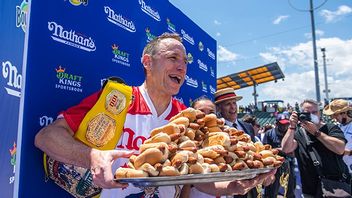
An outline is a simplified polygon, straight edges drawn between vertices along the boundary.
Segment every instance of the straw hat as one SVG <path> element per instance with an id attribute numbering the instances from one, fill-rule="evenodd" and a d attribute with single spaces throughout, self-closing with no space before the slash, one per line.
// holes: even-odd
<path id="1" fill-rule="evenodd" d="M 235 93 L 234 89 L 232 88 L 225 88 L 223 89 L 217 90 L 215 93 L 215 104 L 217 104 L 223 101 L 225 101 L 231 99 L 236 99 L 234 100 L 238 101 L 242 99 L 242 96 L 237 96 Z"/>
<path id="2" fill-rule="evenodd" d="M 323 109 L 323 114 L 331 116 L 329 115 L 331 115 L 339 113 L 346 112 L 350 110 L 352 110 L 352 108 L 350 105 L 349 107 L 348 101 L 342 99 L 338 99 L 333 101 Z"/>

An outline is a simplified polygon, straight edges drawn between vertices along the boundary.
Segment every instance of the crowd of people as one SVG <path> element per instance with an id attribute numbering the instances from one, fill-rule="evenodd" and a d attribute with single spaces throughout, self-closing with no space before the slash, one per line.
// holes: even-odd
<path id="1" fill-rule="evenodd" d="M 140 188 L 114 181 L 113 172 L 128 161 L 128 157 L 139 152 L 138 146 L 132 146 L 130 141 L 123 137 L 126 133 L 122 132 L 122 136 L 116 149 L 102 150 L 90 147 L 80 142 L 74 137 L 83 119 L 101 99 L 101 90 L 86 98 L 79 104 L 61 112 L 55 122 L 45 127 L 38 132 L 35 139 L 35 145 L 45 153 L 56 163 L 69 164 L 74 172 L 76 167 L 87 170 L 87 177 L 90 177 L 92 189 L 97 189 L 101 197 L 218 197 L 222 196 L 241 197 L 257 197 L 259 193 L 264 193 L 264 197 L 277 197 L 280 186 L 284 184 L 286 197 L 294 197 L 295 179 L 292 169 L 294 159 L 298 159 L 302 182 L 302 189 L 304 197 L 321 197 L 323 192 L 321 188 L 320 179 L 325 178 L 350 184 L 350 174 L 345 162 L 349 165 L 351 172 L 351 152 L 352 146 L 351 107 L 342 102 L 333 102 L 324 109 L 323 113 L 332 117 L 341 125 L 324 124 L 320 118 L 319 104 L 312 100 L 304 100 L 300 106 L 300 110 L 309 114 L 301 114 L 294 110 L 289 114 L 281 114 L 277 115 L 275 126 L 261 127 L 254 116 L 248 115 L 242 119 L 238 119 L 238 109 L 237 102 L 243 98 L 237 95 L 232 87 L 216 91 L 213 101 L 203 96 L 193 101 L 192 107 L 208 114 L 214 113 L 225 121 L 225 125 L 241 130 L 248 134 L 253 142 L 261 141 L 279 150 L 279 154 L 285 157 L 285 163 L 278 169 L 259 175 L 252 179 L 235 181 L 197 184 L 180 186 L 168 186 L 148 188 Z M 186 50 L 179 36 L 175 34 L 164 33 L 147 44 L 143 51 L 141 60 L 145 73 L 145 80 L 142 85 L 132 87 L 133 99 L 129 105 L 123 128 L 131 131 L 142 140 L 140 144 L 149 137 L 149 133 L 152 129 L 168 124 L 168 119 L 187 107 L 174 98 L 184 81 L 187 70 L 187 59 Z M 316 153 L 320 169 L 316 167 L 316 159 L 312 159 L 310 155 L 312 150 Z M 257 190 L 257 186 L 261 184 L 265 187 L 264 191 Z M 302 115 L 306 115 L 309 119 L 302 119 Z"/>

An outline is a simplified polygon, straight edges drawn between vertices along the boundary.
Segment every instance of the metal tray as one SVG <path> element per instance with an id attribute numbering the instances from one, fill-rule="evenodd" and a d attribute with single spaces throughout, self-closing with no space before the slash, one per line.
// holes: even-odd
<path id="1" fill-rule="evenodd" d="M 128 178 L 114 179 L 121 183 L 130 183 L 137 187 L 149 187 L 160 186 L 181 185 L 185 184 L 206 183 L 212 182 L 231 181 L 249 179 L 253 178 L 259 174 L 268 172 L 274 168 L 262 168 L 260 169 L 249 169 L 238 171 L 222 172 L 203 174 L 192 174 L 177 176 L 165 176 L 155 177 L 133 178 Z"/>

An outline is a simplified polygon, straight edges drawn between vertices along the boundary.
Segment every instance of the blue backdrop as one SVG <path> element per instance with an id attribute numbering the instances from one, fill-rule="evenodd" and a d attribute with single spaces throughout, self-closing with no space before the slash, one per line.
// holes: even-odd
<path id="1" fill-rule="evenodd" d="M 16 161 L 18 118 L 19 113 L 20 95 L 22 84 L 22 62 L 25 30 L 26 28 L 26 18 L 28 9 L 26 1 L 18 0 L 4 1 L 0 1 L 0 72 L 0 96 L 1 100 L 0 105 L 0 124 L 1 128 L 0 133 L 0 175 L 1 197 L 12 197 L 13 193 L 15 177 L 15 165 Z"/>
<path id="2" fill-rule="evenodd" d="M 17 158 L 19 171 L 16 175 L 15 191 L 19 197 L 64 197 L 69 195 L 50 181 L 46 182 L 42 166 L 42 152 L 34 147 L 34 137 L 39 129 L 52 122 L 60 111 L 78 103 L 81 99 L 100 89 L 102 80 L 110 76 L 120 76 L 130 85 L 140 85 L 144 80 L 144 74 L 140 59 L 143 48 L 147 42 L 164 32 L 176 32 L 182 36 L 189 60 L 188 69 L 186 80 L 179 94 L 174 97 L 188 105 L 194 99 L 202 95 L 208 95 L 211 99 L 216 87 L 216 41 L 207 34 L 180 11 L 167 1 L 145 0 L 120 1 L 116 0 L 93 1 L 83 0 L 63 0 L 59 1 L 31 1 L 30 6 L 29 28 L 26 37 L 24 56 L 25 61 L 23 72 L 25 86 L 23 87 L 22 94 L 19 131 L 20 131 L 18 148 L 21 155 Z"/>

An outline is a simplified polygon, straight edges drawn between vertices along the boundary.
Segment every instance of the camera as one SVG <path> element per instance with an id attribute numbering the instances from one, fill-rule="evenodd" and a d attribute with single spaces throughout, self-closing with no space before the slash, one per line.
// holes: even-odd
<path id="1" fill-rule="evenodd" d="M 297 114 L 299 122 L 300 121 L 311 121 L 311 114 L 308 112 L 302 112 Z"/>

